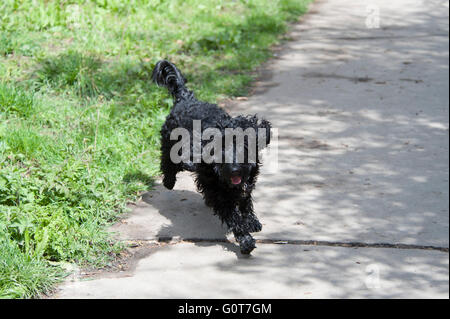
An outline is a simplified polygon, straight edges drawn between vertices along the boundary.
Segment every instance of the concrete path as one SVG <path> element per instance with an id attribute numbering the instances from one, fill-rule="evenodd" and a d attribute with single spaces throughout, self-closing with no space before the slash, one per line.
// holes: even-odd
<path id="1" fill-rule="evenodd" d="M 279 134 L 279 170 L 275 173 L 263 170 L 255 195 L 255 209 L 263 224 L 263 231 L 255 236 L 260 242 L 250 258 L 242 257 L 236 245 L 227 241 L 226 231 L 203 203 L 188 174 L 181 175 L 174 191 L 168 191 L 160 186 L 146 194 L 124 221 L 113 227 L 119 238 L 142 244 L 144 250 L 126 271 L 96 275 L 88 281 L 79 278 L 63 285 L 54 297 L 67 298 L 331 298 L 449 298 L 449 172 L 448 168 L 449 152 L 449 46 L 448 1 L 386 0 L 354 1 L 344 0 L 319 0 L 289 35 L 291 39 L 267 66 L 262 80 L 255 85 L 255 92 L 248 100 L 235 103 L 229 110 L 233 113 L 259 113 L 271 121 Z M 157 245 L 154 240 L 171 238 L 173 242 Z"/>

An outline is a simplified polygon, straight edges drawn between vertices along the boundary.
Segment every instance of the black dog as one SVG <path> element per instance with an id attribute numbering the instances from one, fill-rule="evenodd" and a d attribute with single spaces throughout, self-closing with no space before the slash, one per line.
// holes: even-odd
<path id="1" fill-rule="evenodd" d="M 215 212 L 233 233 L 243 254 L 249 254 L 255 247 L 255 240 L 249 233 L 261 231 L 262 226 L 254 214 L 251 194 L 254 188 L 259 171 L 260 162 L 256 151 L 256 160 L 249 160 L 249 143 L 248 136 L 244 141 L 244 159 L 241 163 L 238 159 L 237 142 L 233 142 L 221 148 L 220 160 L 208 163 L 203 160 L 195 162 L 192 155 L 188 160 L 176 163 L 171 158 L 171 149 L 179 140 L 170 139 L 173 129 L 182 128 L 190 132 L 191 137 L 189 141 L 190 155 L 193 148 L 193 139 L 194 120 L 201 120 L 201 133 L 210 128 L 219 129 L 224 137 L 226 128 L 254 129 L 257 135 L 256 144 L 257 149 L 270 143 L 270 123 L 265 120 L 259 121 L 256 116 L 242 116 L 232 117 L 217 105 L 199 101 L 195 98 L 194 94 L 185 87 L 186 80 L 174 64 L 163 60 L 157 63 L 152 74 L 152 78 L 157 85 L 167 87 L 174 99 L 174 105 L 161 130 L 161 170 L 164 176 L 163 183 L 166 188 L 173 189 L 176 181 L 176 173 L 185 170 L 194 172 L 197 188 L 203 195 L 206 205 L 213 208 Z M 232 160 L 224 161 L 225 154 L 232 152 Z M 201 140 L 202 148 L 207 141 Z"/>

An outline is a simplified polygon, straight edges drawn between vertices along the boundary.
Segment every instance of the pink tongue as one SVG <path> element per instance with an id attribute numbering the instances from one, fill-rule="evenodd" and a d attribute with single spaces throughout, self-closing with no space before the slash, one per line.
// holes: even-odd
<path id="1" fill-rule="evenodd" d="M 239 176 L 235 176 L 231 178 L 232 184 L 233 184 L 237 185 L 241 183 L 241 177 Z"/>

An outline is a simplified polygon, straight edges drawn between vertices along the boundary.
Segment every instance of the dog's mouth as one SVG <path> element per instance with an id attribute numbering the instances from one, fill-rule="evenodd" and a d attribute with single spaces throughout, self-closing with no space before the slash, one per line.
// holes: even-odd
<path id="1" fill-rule="evenodd" d="M 237 185 L 241 184 L 242 180 L 241 176 L 235 176 L 231 177 L 231 182 L 233 185 Z"/>

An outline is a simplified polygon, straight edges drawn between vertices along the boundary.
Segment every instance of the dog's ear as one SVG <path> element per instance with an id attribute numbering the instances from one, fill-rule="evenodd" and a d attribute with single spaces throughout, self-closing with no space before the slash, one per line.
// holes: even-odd
<path id="1" fill-rule="evenodd" d="M 264 119 L 258 119 L 258 117 L 255 113 L 255 115 L 244 116 L 240 115 L 233 118 L 232 127 L 236 128 L 240 128 L 244 130 L 248 128 L 254 128 L 256 135 L 256 142 L 257 150 L 263 150 L 266 146 L 270 144 L 271 138 L 271 123 Z M 259 146 L 260 143 L 264 145 Z M 247 144 L 244 146 L 247 148 Z"/>
<path id="2" fill-rule="evenodd" d="M 260 140 L 260 135 L 263 134 L 265 135 L 265 145 L 260 148 L 262 149 L 268 145 L 270 144 L 271 138 L 271 130 L 272 126 L 270 122 L 264 119 L 262 119 L 258 121 L 255 130 L 256 128 L 258 139 L 258 144 Z"/>
<path id="3" fill-rule="evenodd" d="M 221 165 L 217 163 L 216 162 L 213 166 L 213 170 L 216 175 L 219 176 L 221 175 Z"/>

